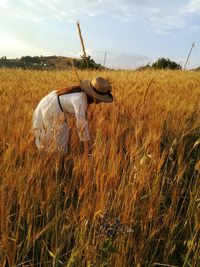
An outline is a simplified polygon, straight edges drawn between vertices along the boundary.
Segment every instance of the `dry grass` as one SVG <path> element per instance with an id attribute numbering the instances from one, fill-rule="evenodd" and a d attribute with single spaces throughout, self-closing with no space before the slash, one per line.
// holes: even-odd
<path id="1" fill-rule="evenodd" d="M 1 98 L 0 113 L 1 118 L 0 133 L 0 223 L 0 266 L 58 266 L 77 267 L 82 266 L 99 267 L 160 266 L 199 266 L 199 203 L 200 139 L 200 93 L 199 89 L 200 77 L 198 73 L 191 72 L 149 72 L 114 71 L 110 72 L 80 72 L 81 78 L 91 78 L 98 74 L 110 78 L 114 86 L 114 93 L 117 101 L 111 105 L 103 104 L 91 107 L 88 114 L 91 134 L 94 144 L 92 155 L 81 154 L 81 147 L 75 126 L 71 135 L 71 151 L 68 158 L 60 159 L 58 155 L 40 155 L 34 146 L 31 131 L 32 113 L 38 102 L 46 93 L 56 88 L 76 83 L 76 78 L 72 71 L 48 72 L 0 69 L 0 94 Z"/>

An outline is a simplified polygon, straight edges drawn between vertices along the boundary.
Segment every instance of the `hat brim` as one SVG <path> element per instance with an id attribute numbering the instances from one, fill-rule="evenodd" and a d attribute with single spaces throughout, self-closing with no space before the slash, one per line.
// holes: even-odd
<path id="1" fill-rule="evenodd" d="M 92 88 L 91 83 L 89 80 L 82 80 L 81 83 L 81 87 L 84 92 L 88 95 L 96 99 L 106 103 L 110 103 L 113 102 L 113 97 L 111 93 L 110 92 L 106 94 L 99 94 L 93 90 L 93 86 Z"/>

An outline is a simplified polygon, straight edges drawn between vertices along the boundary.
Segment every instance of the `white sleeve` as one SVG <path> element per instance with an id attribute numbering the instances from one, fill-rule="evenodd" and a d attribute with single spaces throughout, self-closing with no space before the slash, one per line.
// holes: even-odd
<path id="1" fill-rule="evenodd" d="M 90 136 L 88 126 L 88 122 L 86 117 L 87 107 L 87 102 L 84 96 L 83 97 L 79 97 L 75 99 L 74 98 L 73 104 L 75 112 L 75 114 L 77 125 L 78 133 L 80 141 L 88 141 L 90 140 Z"/>

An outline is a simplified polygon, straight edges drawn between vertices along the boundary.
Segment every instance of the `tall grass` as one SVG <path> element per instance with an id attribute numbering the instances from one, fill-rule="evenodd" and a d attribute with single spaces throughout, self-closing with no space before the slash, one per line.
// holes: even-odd
<path id="1" fill-rule="evenodd" d="M 0 69 L 0 93 L 1 97 L 0 112 L 1 119 L 0 136 L 0 266 L 65 266 L 69 267 L 90 266 L 114 266 L 124 267 L 133 266 L 199 266 L 199 214 L 200 128 L 200 111 L 199 107 L 200 97 L 200 78 L 199 73 L 175 71 L 148 71 L 142 72 L 122 71 L 98 72 L 84 71 L 79 73 L 82 79 L 92 78 L 98 75 L 112 79 L 116 101 L 112 104 L 101 104 L 89 107 L 88 116 L 90 130 L 94 145 L 91 156 L 83 152 L 78 137 L 74 119 L 70 117 L 69 121 L 72 126 L 69 155 L 63 159 L 57 154 L 46 155 L 37 151 L 34 145 L 31 129 L 32 114 L 39 100 L 51 90 L 76 83 L 76 77 L 72 71 L 31 71 Z"/>

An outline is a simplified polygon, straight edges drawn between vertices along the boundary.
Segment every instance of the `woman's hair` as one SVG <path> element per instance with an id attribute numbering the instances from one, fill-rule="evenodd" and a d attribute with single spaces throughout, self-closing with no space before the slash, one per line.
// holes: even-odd
<path id="1" fill-rule="evenodd" d="M 80 86 L 70 86 L 72 87 L 68 87 L 61 89 L 57 90 L 56 93 L 59 96 L 72 93 L 76 93 L 83 92 L 83 91 Z M 95 99 L 91 96 L 90 96 L 87 94 L 86 93 L 87 99 L 88 104 L 97 103 L 102 102 Z"/>
<path id="2" fill-rule="evenodd" d="M 67 87 L 60 89 L 57 90 L 56 93 L 58 96 L 66 94 L 74 93 L 78 93 L 83 91 L 80 86 L 70 86 L 72 87 Z"/>
<path id="3" fill-rule="evenodd" d="M 94 98 L 93 97 L 86 94 L 87 98 L 88 105 L 89 104 L 91 104 L 96 102 Z"/>

